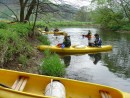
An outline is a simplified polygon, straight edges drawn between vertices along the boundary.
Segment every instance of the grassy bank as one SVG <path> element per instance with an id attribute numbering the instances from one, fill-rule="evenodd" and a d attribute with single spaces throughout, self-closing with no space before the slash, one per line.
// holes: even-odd
<path id="1" fill-rule="evenodd" d="M 44 53 L 37 50 L 37 45 L 41 44 L 50 45 L 50 41 L 48 39 L 46 35 L 40 35 L 35 29 L 35 37 L 31 38 L 33 37 L 30 36 L 32 32 L 31 29 L 32 29 L 32 25 L 28 24 L 16 23 L 12 24 L 8 24 L 4 22 L 0 22 L 0 60 L 0 66 L 6 69 L 10 69 L 15 70 L 28 72 L 35 73 L 39 73 L 40 71 L 41 70 L 42 72 L 42 74 L 56 76 L 64 76 L 65 72 L 64 66 L 61 62 L 59 56 L 55 54 L 51 55 L 49 54 L 51 53 Z M 41 69 L 40 68 L 40 64 L 42 59 L 44 59 L 44 64 L 43 64 Z M 45 59 L 44 57 L 45 54 Z M 51 68 L 51 72 L 50 70 Z M 50 62 L 52 63 L 49 63 Z"/>
<path id="2" fill-rule="evenodd" d="M 96 25 L 94 23 L 90 22 L 84 22 L 70 21 L 58 21 L 50 22 L 46 23 L 42 21 L 37 21 L 37 26 L 40 27 L 45 27 L 46 26 L 51 27 L 55 27 L 68 26 L 81 26 L 92 25 Z"/>
<path id="3" fill-rule="evenodd" d="M 25 65 L 26 65 L 27 62 L 25 62 L 29 59 L 32 54 L 32 48 L 27 40 L 28 38 L 28 36 L 30 32 L 29 32 L 31 28 L 32 27 L 27 24 L 18 24 L 16 25 L 14 24 L 0 23 L 0 43 L 1 41 L 0 48 L 0 54 L 1 52 L 0 62 L 2 67 L 3 65 L 14 60 L 17 60 L 20 64 Z"/>

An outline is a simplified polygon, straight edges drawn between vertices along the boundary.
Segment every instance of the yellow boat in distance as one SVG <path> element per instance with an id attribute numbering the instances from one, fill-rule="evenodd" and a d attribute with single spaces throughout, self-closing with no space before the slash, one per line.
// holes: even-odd
<path id="1" fill-rule="evenodd" d="M 41 33 L 48 34 L 61 35 L 67 35 L 67 33 L 63 31 L 53 32 L 55 31 L 48 31 L 50 32 L 48 32 L 45 31 Z"/>
<path id="2" fill-rule="evenodd" d="M 3 69 L 0 69 L 0 84 L 0 97 L 3 98 L 130 98 L 130 94 L 119 90 L 118 89 L 107 86 L 97 84 L 88 82 L 86 82 L 75 80 L 64 78 L 56 77 L 41 75 L 34 74 L 23 72 L 16 71 Z"/>
<path id="3" fill-rule="evenodd" d="M 39 28 L 38 31 L 40 31 L 40 33 L 44 34 L 48 34 L 61 35 L 67 35 L 67 33 L 63 31 L 53 32 L 55 31 L 47 31 L 49 32 L 43 31 Z"/>
<path id="4" fill-rule="evenodd" d="M 56 46 L 43 45 L 39 45 L 37 48 L 40 50 L 44 50 L 43 51 L 47 49 L 48 49 L 53 52 L 55 52 L 61 54 L 59 53 L 66 54 L 76 54 L 91 53 L 104 52 L 108 51 L 112 51 L 112 46 L 110 45 L 103 45 L 100 47 L 91 47 L 83 45 L 77 46 L 72 46 L 63 48 Z"/>

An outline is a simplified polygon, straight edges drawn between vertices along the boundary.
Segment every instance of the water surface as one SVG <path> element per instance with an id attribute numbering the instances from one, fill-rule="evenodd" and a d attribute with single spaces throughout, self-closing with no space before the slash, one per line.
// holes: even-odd
<path id="1" fill-rule="evenodd" d="M 101 53 L 93 54 L 72 55 L 63 56 L 61 57 L 64 62 L 65 62 L 66 68 L 66 77 L 69 78 L 84 81 L 102 84 L 104 85 L 111 86 L 126 92 L 130 92 L 130 34 L 121 32 L 121 33 L 112 32 L 108 31 L 102 31 L 96 28 L 81 28 L 75 27 L 77 28 L 72 27 L 66 28 L 68 27 L 65 28 L 60 28 L 61 30 L 66 32 L 70 35 L 71 39 L 72 45 L 78 44 L 82 45 L 86 45 L 88 44 L 88 40 L 86 38 L 82 38 L 81 34 L 87 34 L 89 29 L 90 31 L 91 29 L 92 34 L 99 33 L 104 45 L 108 45 L 108 44 L 113 46 L 113 50 L 110 52 Z M 56 36 L 58 37 L 51 35 L 48 36 L 50 40 L 52 45 L 56 45 L 63 42 L 63 36 Z"/>

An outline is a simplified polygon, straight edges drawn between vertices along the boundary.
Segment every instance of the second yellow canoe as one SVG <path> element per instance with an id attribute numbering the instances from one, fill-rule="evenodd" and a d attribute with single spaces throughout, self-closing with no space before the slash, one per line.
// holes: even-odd
<path id="1" fill-rule="evenodd" d="M 87 47 L 89 46 L 76 47 L 72 46 L 67 48 L 65 47 L 66 48 L 62 48 L 55 46 L 43 45 L 39 45 L 37 48 L 40 50 L 44 50 L 43 51 L 47 49 L 51 50 L 50 51 L 64 54 L 75 54 L 90 53 L 100 52 L 111 51 L 112 50 L 112 46 L 110 45 L 104 45 L 100 47 Z"/>

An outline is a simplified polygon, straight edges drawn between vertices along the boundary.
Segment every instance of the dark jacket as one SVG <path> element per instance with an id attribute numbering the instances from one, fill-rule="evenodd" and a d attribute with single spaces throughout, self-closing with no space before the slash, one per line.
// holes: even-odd
<path id="1" fill-rule="evenodd" d="M 70 36 L 65 36 L 64 38 L 64 42 L 62 43 L 66 46 L 64 47 L 70 47 L 71 45 Z"/>

